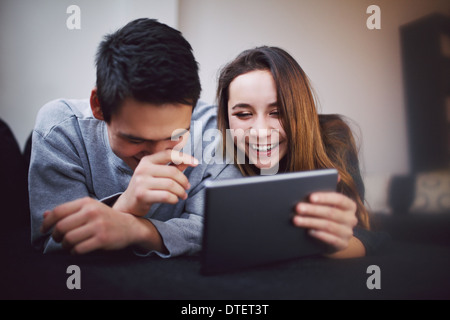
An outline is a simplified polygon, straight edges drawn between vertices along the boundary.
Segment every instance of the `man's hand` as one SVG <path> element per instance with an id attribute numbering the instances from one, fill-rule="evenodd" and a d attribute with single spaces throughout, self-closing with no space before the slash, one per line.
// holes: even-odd
<path id="1" fill-rule="evenodd" d="M 40 232 L 45 233 L 53 228 L 52 236 L 55 241 L 62 244 L 63 248 L 67 249 L 76 254 L 84 254 L 98 249 L 111 250 L 115 250 L 122 249 L 130 245 L 139 245 L 147 249 L 153 249 L 163 252 L 166 250 L 159 234 L 151 222 L 145 219 L 139 218 L 126 213 L 119 212 L 96 200 L 89 198 L 84 198 L 60 205 L 51 211 L 44 212 L 44 219 Z"/>
<path id="2" fill-rule="evenodd" d="M 142 217 L 146 215 L 154 203 L 163 203 L 176 204 L 181 199 L 187 199 L 187 191 L 190 187 L 189 181 L 182 171 L 189 166 L 197 166 L 198 160 L 187 154 L 172 150 L 166 150 L 145 157 L 141 160 L 135 171 L 127 189 L 118 199 L 114 205 L 113 208 L 119 211 Z"/>

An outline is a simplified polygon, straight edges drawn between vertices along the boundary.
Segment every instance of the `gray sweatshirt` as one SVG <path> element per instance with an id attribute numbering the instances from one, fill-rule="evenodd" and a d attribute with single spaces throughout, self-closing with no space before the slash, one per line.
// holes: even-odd
<path id="1" fill-rule="evenodd" d="M 88 196 L 108 204 L 126 190 L 133 172 L 121 159 L 114 154 L 109 144 L 106 123 L 93 117 L 88 100 L 55 100 L 45 105 L 38 114 L 32 140 L 32 150 L 29 175 L 29 185 L 31 220 L 31 238 L 33 246 L 45 253 L 62 249 L 51 237 L 51 233 L 41 234 L 39 230 L 43 220 L 43 213 L 61 204 Z M 210 179 L 238 177 L 242 174 L 232 165 L 202 163 L 195 168 L 188 168 L 184 172 L 191 184 L 187 200 L 180 200 L 176 205 L 164 204 L 154 204 L 146 216 L 155 226 L 161 235 L 169 255 L 154 252 L 163 257 L 170 257 L 186 254 L 196 254 L 201 248 L 203 223 L 204 187 L 205 181 Z M 205 148 L 211 151 L 212 141 L 203 141 L 202 133 L 209 129 L 216 128 L 216 108 L 200 103 L 194 109 L 191 128 L 203 131 L 191 133 L 191 141 L 186 148 L 197 158 Z"/>

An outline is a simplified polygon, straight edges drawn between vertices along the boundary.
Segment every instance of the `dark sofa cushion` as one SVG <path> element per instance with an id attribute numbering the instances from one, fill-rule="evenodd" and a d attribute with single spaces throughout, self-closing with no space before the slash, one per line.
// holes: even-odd
<path id="1" fill-rule="evenodd" d="M 29 211 L 28 198 L 27 175 L 27 170 L 24 159 L 18 144 L 12 132 L 9 127 L 4 121 L 0 119 L 0 194 L 2 206 L 1 215 L 2 226 L 8 228 L 27 228 L 29 225 Z"/>

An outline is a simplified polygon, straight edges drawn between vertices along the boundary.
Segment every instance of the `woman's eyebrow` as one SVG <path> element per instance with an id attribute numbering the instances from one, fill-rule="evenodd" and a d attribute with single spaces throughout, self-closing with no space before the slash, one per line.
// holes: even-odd
<path id="1" fill-rule="evenodd" d="M 239 103 L 237 104 L 232 107 L 232 111 L 233 110 L 237 108 L 251 108 L 251 105 L 249 104 L 243 103 Z"/>
<path id="2" fill-rule="evenodd" d="M 251 108 L 253 107 L 249 104 L 245 103 L 239 103 L 235 105 L 232 108 L 232 110 L 239 108 Z M 269 104 L 268 103 L 268 107 L 275 107 L 279 105 L 280 104 L 276 101 L 274 102 L 273 102 Z"/>

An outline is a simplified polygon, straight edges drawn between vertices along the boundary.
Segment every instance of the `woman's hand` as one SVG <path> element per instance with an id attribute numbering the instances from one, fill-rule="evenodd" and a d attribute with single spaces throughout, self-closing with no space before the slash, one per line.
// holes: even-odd
<path id="1" fill-rule="evenodd" d="M 302 202 L 297 204 L 296 209 L 296 214 L 293 219 L 294 225 L 309 229 L 309 234 L 314 237 L 332 246 L 338 251 L 347 249 L 353 237 L 353 229 L 357 224 L 357 220 L 356 215 L 357 207 L 355 202 L 343 194 L 335 192 L 319 192 L 310 195 L 310 202 Z"/>

